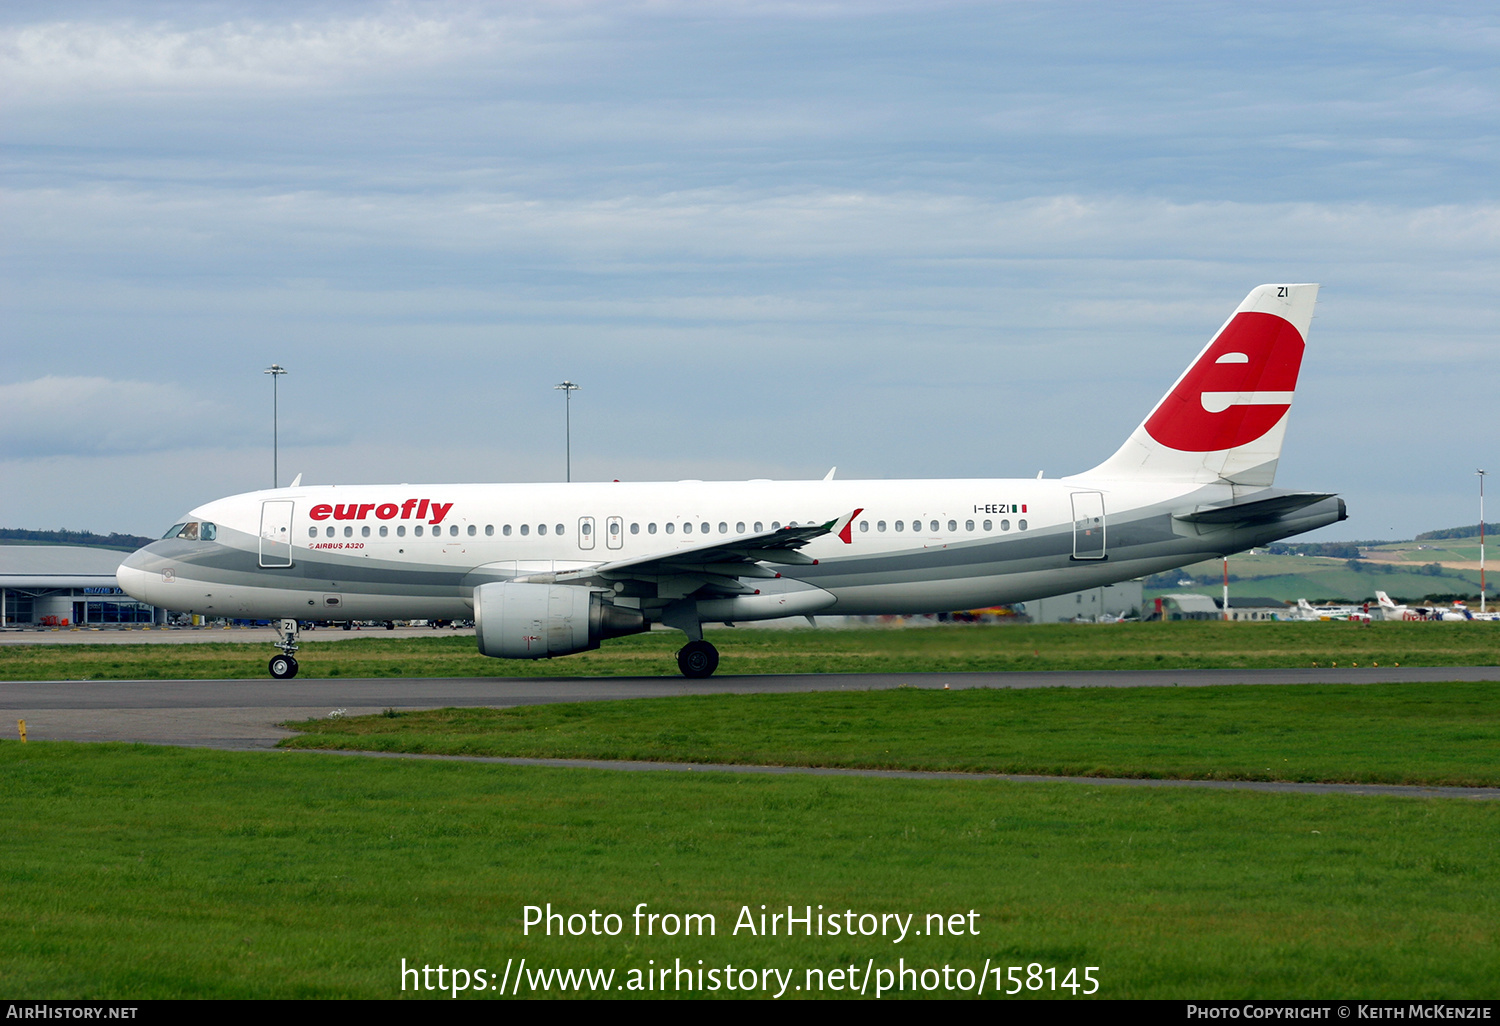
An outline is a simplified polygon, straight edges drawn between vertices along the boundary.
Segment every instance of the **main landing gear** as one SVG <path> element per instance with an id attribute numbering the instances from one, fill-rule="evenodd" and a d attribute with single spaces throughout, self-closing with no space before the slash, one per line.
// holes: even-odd
<path id="1" fill-rule="evenodd" d="M 276 627 L 279 639 L 274 645 L 282 650 L 282 654 L 271 658 L 269 662 L 269 672 L 272 677 L 278 679 L 290 679 L 296 677 L 299 667 L 293 653 L 300 647 L 297 642 L 300 624 L 296 619 L 284 619 L 277 622 Z"/>
<path id="2" fill-rule="evenodd" d="M 711 676 L 717 668 L 719 661 L 719 653 L 712 644 L 700 639 L 688 642 L 676 655 L 680 671 L 685 677 L 699 679 Z"/>

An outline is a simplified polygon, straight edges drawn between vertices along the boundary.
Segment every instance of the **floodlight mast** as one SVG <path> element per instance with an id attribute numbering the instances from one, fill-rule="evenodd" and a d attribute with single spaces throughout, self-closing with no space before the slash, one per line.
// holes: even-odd
<path id="1" fill-rule="evenodd" d="M 566 481 L 571 482 L 571 446 L 570 413 L 571 396 L 574 391 L 578 390 L 581 386 L 566 379 L 565 381 L 554 386 L 554 390 L 562 390 L 565 394 L 565 421 Z"/>
<path id="2" fill-rule="evenodd" d="M 1486 612 L 1486 606 L 1485 541 L 1484 502 L 1484 480 L 1487 473 L 1484 469 L 1477 469 L 1476 474 L 1479 479 L 1479 497 L 1480 559 L 1481 613 Z"/>
<path id="3" fill-rule="evenodd" d="M 273 489 L 279 488 L 279 404 L 278 385 L 279 377 L 286 374 L 287 370 L 280 365 L 274 363 L 262 372 L 273 377 Z"/>

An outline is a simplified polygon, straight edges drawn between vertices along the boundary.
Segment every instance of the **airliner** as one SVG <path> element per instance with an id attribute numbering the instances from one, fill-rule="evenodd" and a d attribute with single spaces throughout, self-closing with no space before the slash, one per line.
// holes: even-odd
<path id="1" fill-rule="evenodd" d="M 269 661 L 272 677 L 295 677 L 300 624 L 309 621 L 473 618 L 479 652 L 503 659 L 549 658 L 596 649 L 604 641 L 664 625 L 687 636 L 676 661 L 686 677 L 708 677 L 719 665 L 718 651 L 703 638 L 703 626 L 818 614 L 919 614 L 1013 603 L 1126 580 L 1257 547 L 1346 519 L 1344 502 L 1332 493 L 1278 489 L 1273 484 L 1319 286 L 1310 283 L 1255 287 L 1120 448 L 1091 471 L 1058 479 L 834 480 L 719 482 L 302 486 L 225 497 L 198 507 L 120 565 L 117 583 L 134 598 L 160 607 L 215 617 L 276 619 L 280 652 Z"/>

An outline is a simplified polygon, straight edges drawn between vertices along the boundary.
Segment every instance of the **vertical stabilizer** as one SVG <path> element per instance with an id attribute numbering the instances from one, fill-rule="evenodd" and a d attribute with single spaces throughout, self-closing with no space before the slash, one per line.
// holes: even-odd
<path id="1" fill-rule="evenodd" d="M 1269 285 L 1255 288 L 1115 455 L 1084 476 L 1163 479 L 1195 483 L 1222 481 L 1251 486 L 1268 486 L 1273 483 L 1319 286 L 1315 284 Z"/>

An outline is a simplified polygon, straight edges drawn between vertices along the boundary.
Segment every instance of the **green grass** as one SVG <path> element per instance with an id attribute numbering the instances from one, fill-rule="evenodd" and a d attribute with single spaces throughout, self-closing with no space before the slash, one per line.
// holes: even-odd
<path id="1" fill-rule="evenodd" d="M 545 758 L 578 758 L 969 771 L 1085 776 L 1473 785 L 1500 786 L 1500 715 L 1494 683 L 1264 686 L 1185 688 L 962 690 L 909 689 L 801 694 L 718 695 L 488 709 L 451 709 L 288 724 L 307 733 L 282 743 L 288 747 Z"/>
<path id="2" fill-rule="evenodd" d="M 1100 966 L 1101 998 L 1491 998 L 1500 969 L 1500 806 L 1485 802 L 934 781 L 570 771 L 313 755 L 8 742 L 0 745 L 7 825 L 0 869 L 0 978 L 11 998 L 400 997 L 399 961 L 501 971 L 512 957 L 534 967 L 639 969 L 680 960 L 691 965 L 829 969 L 874 958 L 877 968 L 1003 965 Z M 729 934 L 740 907 L 766 904 L 883 913 L 978 913 L 978 937 L 762 938 Z M 522 936 L 522 906 L 549 902 L 563 910 L 709 912 L 719 920 L 714 938 Z"/>
<path id="3" fill-rule="evenodd" d="M 1500 624 L 1171 622 L 1142 624 L 957 626 L 896 630 L 713 630 L 705 634 L 722 651 L 720 674 L 730 674 L 1309 667 L 1351 663 L 1414 666 L 1495 665 L 1500 659 Z M 300 679 L 336 677 L 625 676 L 646 675 L 677 676 L 674 654 L 684 639 L 676 632 L 655 632 L 607 642 L 597 651 L 545 661 L 496 660 L 479 655 L 472 637 L 454 636 L 413 639 L 361 638 L 302 648 Z M 101 679 L 230 679 L 263 676 L 272 647 L 264 640 L 254 644 L 0 645 L 0 680 Z"/>

